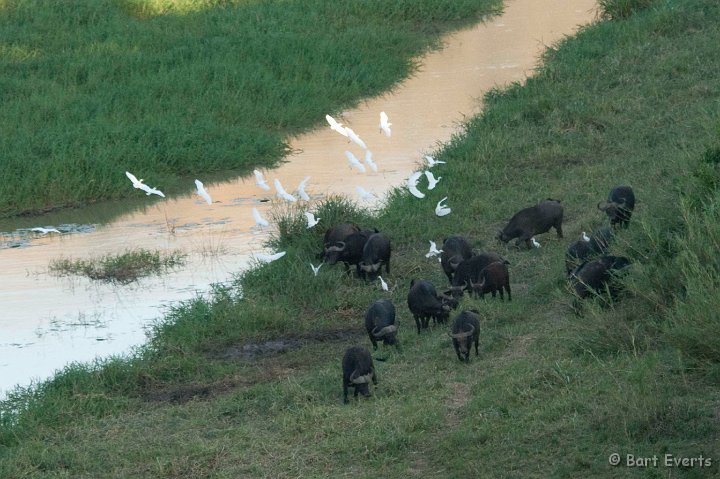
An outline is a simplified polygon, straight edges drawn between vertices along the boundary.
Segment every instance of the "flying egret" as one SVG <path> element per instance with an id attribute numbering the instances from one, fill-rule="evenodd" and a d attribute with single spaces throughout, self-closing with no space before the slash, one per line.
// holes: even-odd
<path id="1" fill-rule="evenodd" d="M 407 185 L 408 189 L 412 195 L 418 198 L 424 198 L 425 194 L 421 192 L 417 189 L 417 184 L 419 179 L 422 174 L 421 172 L 415 172 L 408 178 Z"/>
<path id="2" fill-rule="evenodd" d="M 375 195 L 366 190 L 362 187 L 360 186 L 356 186 L 356 190 L 358 193 L 361 199 L 367 201 L 371 201 L 377 198 Z"/>
<path id="3" fill-rule="evenodd" d="M 314 274 L 314 276 L 317 276 L 320 269 L 324 263 L 320 263 L 317 267 L 310 263 L 310 265 Z"/>
<path id="4" fill-rule="evenodd" d="M 387 291 L 385 292 L 389 291 L 388 285 L 387 284 L 380 275 L 379 277 L 378 275 L 379 282 L 380 280 L 382 290 Z"/>
<path id="5" fill-rule="evenodd" d="M 57 233 L 61 234 L 61 231 L 60 231 L 55 228 L 33 227 L 30 231 L 39 233 L 44 235 L 50 233 Z"/>
<path id="6" fill-rule="evenodd" d="M 359 146 L 364 149 L 367 149 L 367 147 L 363 140 L 350 128 L 345 126 L 345 130 L 347 134 L 347 137 L 353 142 Z"/>
<path id="7" fill-rule="evenodd" d="M 268 191 L 272 189 L 271 188 L 267 183 L 263 176 L 262 172 L 258 171 L 260 170 L 255 169 L 254 172 L 256 185 L 264 190 Z"/>
<path id="8" fill-rule="evenodd" d="M 307 182 L 310 178 L 310 176 L 306 176 L 300 183 L 298 186 L 298 194 L 300 198 L 306 201 L 309 201 L 310 199 L 309 195 L 307 194 L 305 190 L 305 186 Z"/>
<path id="9" fill-rule="evenodd" d="M 337 132 L 346 137 L 348 137 L 348 133 L 342 125 L 342 124 L 337 122 L 333 117 L 328 114 L 325 117 L 330 126 L 331 130 L 333 130 Z"/>
<path id="10" fill-rule="evenodd" d="M 283 187 L 278 179 L 275 179 L 274 182 L 275 188 L 277 191 L 277 196 L 291 202 L 295 202 L 298 200 L 297 199 L 286 191 Z"/>
<path id="11" fill-rule="evenodd" d="M 382 132 L 388 137 L 392 136 L 391 135 L 391 131 L 390 126 L 393 124 L 388 122 L 388 117 L 387 115 L 384 111 L 380 113 L 380 122 L 379 127 Z"/>
<path id="12" fill-rule="evenodd" d="M 273 254 L 256 253 L 254 256 L 256 260 L 257 260 L 264 263 L 269 263 L 278 259 L 282 257 L 287 253 L 283 251 L 284 252 L 280 252 Z"/>
<path id="13" fill-rule="evenodd" d="M 373 172 L 377 172 L 378 170 L 377 164 L 372 160 L 372 156 L 373 156 L 372 152 L 370 150 L 366 150 L 364 161 L 373 171 Z"/>
<path id="14" fill-rule="evenodd" d="M 424 173 L 426 177 L 428 180 L 428 189 L 431 190 L 433 189 L 442 177 L 434 178 L 434 175 L 428 170 L 427 169 Z"/>
<path id="15" fill-rule="evenodd" d="M 361 172 L 365 174 L 366 170 L 364 166 L 355 156 L 352 152 L 345 150 L 345 154 L 352 170 L 353 167 L 359 170 Z"/>
<path id="16" fill-rule="evenodd" d="M 269 222 L 261 216 L 257 208 L 252 208 L 252 214 L 257 226 L 261 227 L 265 227 L 269 226 Z"/>
<path id="17" fill-rule="evenodd" d="M 203 183 L 199 180 L 195 178 L 195 184 L 197 188 L 197 194 L 203 198 L 207 203 L 211 205 L 212 201 L 211 197 L 207 191 L 204 187 Z"/>
<path id="18" fill-rule="evenodd" d="M 435 242 L 430 240 L 429 242 L 430 244 L 429 252 L 424 256 L 427 258 L 431 258 L 429 257 L 435 256 L 443 252 L 441 251 L 443 250 L 439 250 L 436 248 L 436 244 Z"/>
<path id="19" fill-rule="evenodd" d="M 426 160 L 428 164 L 428 168 L 432 168 L 434 166 L 438 164 L 443 164 L 447 163 L 444 161 L 434 160 L 433 156 L 426 155 L 424 157 Z"/>
<path id="20" fill-rule="evenodd" d="M 155 194 L 162 197 L 166 196 L 159 190 L 155 188 L 151 188 L 151 187 L 143 183 L 143 179 L 138 180 L 134 175 L 126 171 L 126 175 L 132 182 L 134 187 L 141 190 L 145 191 L 147 195 Z"/>
<path id="21" fill-rule="evenodd" d="M 447 201 L 447 197 L 445 197 L 439 201 L 436 206 L 435 211 L 436 215 L 440 217 L 451 213 L 451 208 L 447 207 L 446 205 L 442 205 L 442 204 L 446 199 Z"/>
<path id="22" fill-rule="evenodd" d="M 321 218 L 315 218 L 314 214 L 310 212 L 306 212 L 304 213 L 307 219 L 307 227 L 308 229 L 313 227 L 318 224 Z"/>
<path id="23" fill-rule="evenodd" d="M 534 248 L 540 248 L 541 246 L 539 242 L 533 237 L 531 238 L 531 242 Z"/>
<path id="24" fill-rule="evenodd" d="M 581 236 L 582 240 L 586 242 L 590 242 L 591 240 L 592 239 L 588 236 L 587 235 L 585 231 L 583 231 Z"/>

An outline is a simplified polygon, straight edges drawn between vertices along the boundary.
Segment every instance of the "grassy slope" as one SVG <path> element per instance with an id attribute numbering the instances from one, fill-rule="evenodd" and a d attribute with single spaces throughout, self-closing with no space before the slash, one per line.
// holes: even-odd
<path id="1" fill-rule="evenodd" d="M 381 383 L 373 400 L 341 405 L 339 361 L 346 344 L 368 340 L 316 342 L 278 357 L 251 361 L 218 360 L 233 346 L 267 338 L 336 330 L 359 331 L 366 306 L 381 294 L 376 287 L 343 276 L 339 268 L 327 268 L 309 282 L 307 262 L 317 251 L 320 231 L 306 231 L 299 220 L 285 219 L 278 245 L 289 250 L 286 259 L 244 275 L 242 300 L 233 289 L 218 292 L 211 304 L 199 300 L 179 306 L 158 329 L 148 348 L 132 361 L 110 360 L 99 368 L 73 367 L 37 390 L 5 404 L 0 429 L 0 477 L 349 477 L 707 477 L 718 472 L 718 381 L 720 377 L 717 314 L 719 308 L 717 250 L 720 243 L 720 133 L 718 129 L 720 6 L 708 0 L 661 1 L 656 8 L 621 21 L 595 25 L 550 51 L 536 79 L 488 96 L 486 111 L 441 152 L 443 180 L 424 202 L 398 193 L 374 221 L 336 201 L 324 206 L 320 215 L 331 224 L 345 217 L 389 231 L 395 245 L 390 296 L 398 307 L 403 350 L 377 353 L 388 361 L 376 363 Z M 437 262 L 423 258 L 428 241 L 459 232 L 477 240 L 478 247 L 499 250 L 510 259 L 514 302 L 464 299 L 463 307 L 477 307 L 483 315 L 482 356 L 460 365 L 442 328 L 418 336 L 404 304 L 409 279 L 421 277 L 444 284 Z M 607 308 L 589 301 L 576 316 L 563 282 L 563 253 L 567 243 L 603 220 L 594 205 L 617 183 L 632 184 L 640 201 L 630 229 L 620 234 L 612 250 L 636 260 L 623 301 Z M 565 241 L 548 234 L 539 237 L 543 248 L 528 252 L 499 247 L 491 240 L 494 230 L 517 209 L 548 196 L 561 198 L 566 208 Z M 713 457 L 711 469 L 612 468 L 606 463 L 609 453 Z M 453 214 L 437 220 L 431 206 L 448 194 Z M 26 409 L 16 425 L 8 408 Z"/>
<path id="2" fill-rule="evenodd" d="M 414 70 L 412 58 L 436 42 L 441 33 L 499 9 L 500 0 L 345 0 L 333 1 L 231 0 L 220 2 L 205 0 L 78 0 L 59 2 L 4 0 L 0 5 L 0 124 L 0 165 L 5 179 L 0 185 L 0 215 L 123 197 L 133 193 L 123 173 L 127 169 L 168 193 L 186 191 L 193 186 L 188 176 L 231 170 L 247 172 L 251 167 L 276 163 L 286 152 L 285 138 L 319 123 L 326 113 L 339 111 L 366 97 L 386 90 Z"/>

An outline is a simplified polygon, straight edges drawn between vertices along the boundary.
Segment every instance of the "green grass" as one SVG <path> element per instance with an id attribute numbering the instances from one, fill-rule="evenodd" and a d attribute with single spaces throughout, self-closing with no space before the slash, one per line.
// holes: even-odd
<path id="1" fill-rule="evenodd" d="M 50 273 L 58 276 L 79 275 L 95 280 L 124 284 L 136 281 L 141 277 L 153 274 L 161 274 L 174 267 L 184 265 L 186 255 L 178 251 L 167 253 L 138 248 L 119 254 L 110 254 L 95 258 L 83 259 L 61 258 L 51 261 L 48 269 Z"/>
<path id="2" fill-rule="evenodd" d="M 500 0 L 348 0 L 333 1 L 233 0 L 75 0 L 59 2 L 6 0 L 0 4 L 0 120 L 0 166 L 5 176 L 0 188 L 0 217 L 129 196 L 134 193 L 123 173 L 127 170 L 167 193 L 187 192 L 193 188 L 192 177 L 201 174 L 217 178 L 249 172 L 253 167 L 275 165 L 287 151 L 287 138 L 324 122 L 325 113 L 337 113 L 366 97 L 384 92 L 415 70 L 414 57 L 437 44 L 440 34 L 498 11 Z"/>
<path id="3" fill-rule="evenodd" d="M 488 94 L 484 113 L 467 124 L 465 131 L 439 151 L 443 180 L 422 202 L 399 190 L 392 195 L 387 208 L 373 218 L 336 198 L 321 205 L 318 216 L 329 221 L 312 230 L 302 228 L 297 212 L 289 212 L 273 245 L 289 251 L 282 260 L 247 272 L 233 286 L 217 289 L 211 299 L 180 303 L 155 328 L 147 345 L 129 359 L 115 358 L 88 365 L 71 365 L 47 382 L 14 393 L 0 407 L 0 477 L 588 477 L 711 477 L 719 475 L 718 386 L 720 367 L 717 324 L 719 272 L 717 253 L 720 242 L 720 171 L 716 160 L 720 137 L 720 55 L 720 4 L 702 0 L 662 1 L 619 22 L 601 22 L 550 48 L 533 80 Z M 426 278 L 442 286 L 445 278 L 435 259 L 424 259 L 428 238 L 437 241 L 452 233 L 466 234 L 478 249 L 500 251 L 510 262 L 513 303 L 465 298 L 461 306 L 481 311 L 481 354 L 465 365 L 457 361 L 444 327 L 418 335 L 405 304 L 410 278 Z M 564 249 L 578 235 L 607 220 L 594 206 L 617 184 L 632 184 L 639 200 L 629 228 L 619 232 L 611 250 L 634 260 L 619 302 L 585 301 L 577 315 L 564 278 Z M 345 218 L 388 232 L 394 244 L 390 294 L 345 275 L 340 266 L 324 269 L 313 279 L 307 263 L 316 259 L 323 227 Z M 370 344 L 361 331 L 366 306 L 379 297 L 390 297 L 398 309 L 400 351 L 380 349 L 375 355 L 380 383 L 372 399 L 341 404 L 340 359 L 348 344 Z M 565 209 L 565 240 L 542 234 L 540 250 L 523 251 L 495 243 L 494 233 L 515 211 L 546 197 L 561 198 Z M 632 468 L 608 465 L 609 454 L 713 458 L 710 468 Z M 276 338 L 297 338 L 307 345 L 280 355 L 246 361 L 228 354 L 240 346 Z M 445 218 L 435 218 L 432 205 L 447 194 L 453 213 Z M 332 340 L 333 330 L 357 335 L 355 340 Z"/>

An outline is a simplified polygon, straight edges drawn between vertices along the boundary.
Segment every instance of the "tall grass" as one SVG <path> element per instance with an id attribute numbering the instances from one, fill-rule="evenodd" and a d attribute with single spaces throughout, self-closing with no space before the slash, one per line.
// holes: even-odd
<path id="1" fill-rule="evenodd" d="M 243 173 L 258 165 L 273 165 L 287 152 L 286 139 L 323 121 L 324 115 L 351 106 L 360 99 L 383 92 L 415 70 L 412 58 L 436 43 L 440 33 L 498 10 L 500 0 L 283 1 L 279 0 L 233 1 L 76 0 L 61 2 L 7 0 L 0 7 L 0 127 L 5 133 L 0 140 L 0 163 L 5 179 L 0 185 L 0 216 L 122 197 L 132 194 L 123 171 L 130 170 L 167 193 L 188 191 L 192 186 L 190 175 Z"/>

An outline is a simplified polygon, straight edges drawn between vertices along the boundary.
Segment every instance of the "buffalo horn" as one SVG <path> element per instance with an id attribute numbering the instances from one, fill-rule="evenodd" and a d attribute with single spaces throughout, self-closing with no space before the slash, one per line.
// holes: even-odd
<path id="1" fill-rule="evenodd" d="M 461 333 L 452 334 L 454 333 L 449 333 L 450 336 L 455 339 L 462 339 L 471 336 L 474 332 L 474 326 L 470 325 L 471 327 L 470 331 L 466 331 Z"/>
<path id="2" fill-rule="evenodd" d="M 353 371 L 353 372 L 350 377 L 350 381 L 354 384 L 360 384 L 369 383 L 372 377 L 372 373 L 368 373 L 368 374 L 356 377 L 356 375 L 355 377 L 357 371 Z"/>
<path id="3" fill-rule="evenodd" d="M 389 325 L 381 329 L 376 333 L 375 331 L 377 328 L 373 329 L 372 334 L 376 337 L 382 337 L 386 335 L 394 332 L 398 329 L 396 325 Z"/>

